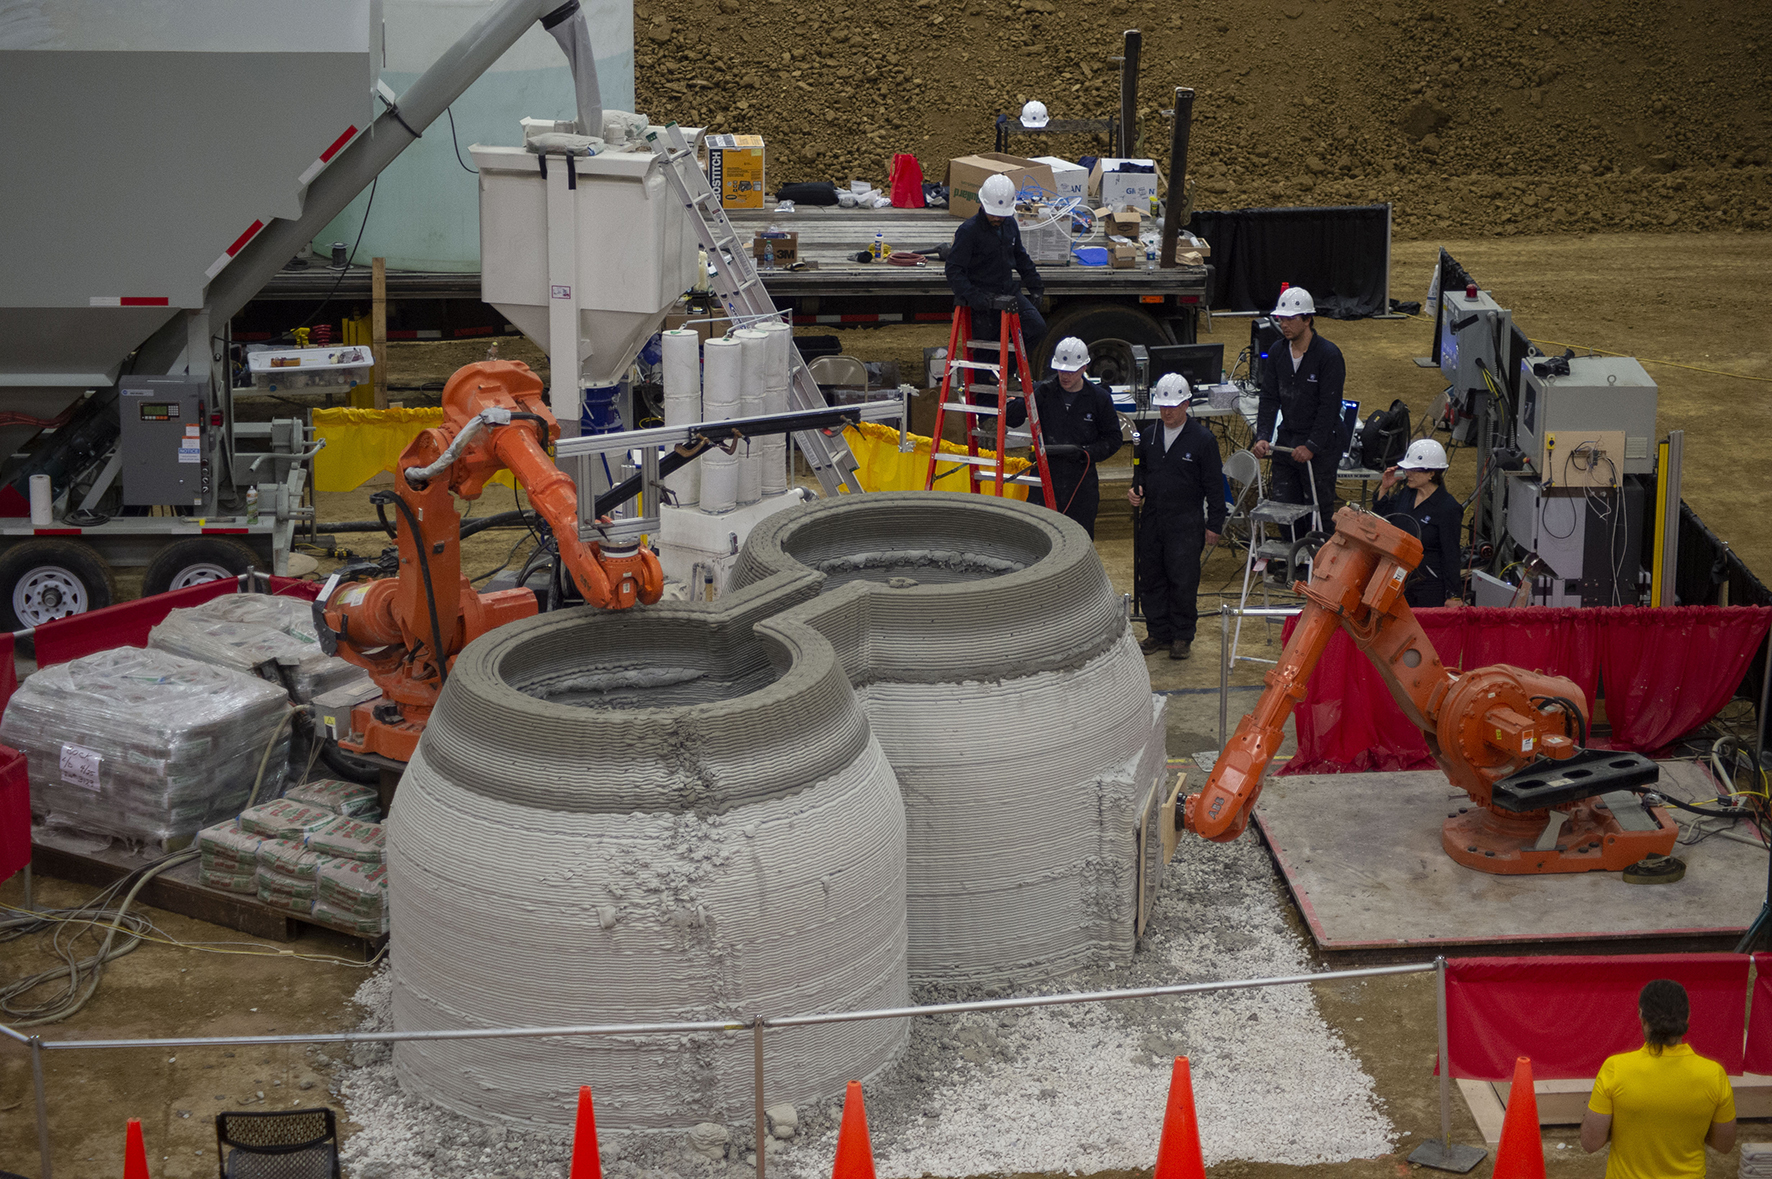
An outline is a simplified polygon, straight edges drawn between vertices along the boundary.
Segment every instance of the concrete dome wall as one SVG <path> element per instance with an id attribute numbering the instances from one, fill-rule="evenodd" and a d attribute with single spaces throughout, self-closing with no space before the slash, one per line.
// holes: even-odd
<path id="1" fill-rule="evenodd" d="M 673 605 L 615 614 L 570 610 L 502 627 L 464 650 L 391 810 L 388 844 L 395 1027 L 411 1029 L 685 1021 L 894 1006 L 906 1003 L 904 811 L 895 780 L 830 644 L 804 624 L 759 621 L 815 591 L 817 578 L 783 577 L 712 606 Z M 612 1127 L 676 1127 L 743 1116 L 751 1107 L 752 1046 L 747 1035 L 710 1034 L 669 1041 L 659 1038 L 413 1042 L 397 1045 L 394 1062 L 404 1088 L 478 1120 L 570 1124 L 578 1085 L 595 1085 L 600 1123 Z M 770 1099 L 790 1102 L 826 1098 L 891 1061 L 909 1032 L 902 1020 L 782 1030 L 770 1035 Z"/>

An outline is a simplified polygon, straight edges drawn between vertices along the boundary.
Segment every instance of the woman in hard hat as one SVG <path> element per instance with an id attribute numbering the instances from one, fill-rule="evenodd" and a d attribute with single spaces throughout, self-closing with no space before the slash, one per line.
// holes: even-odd
<path id="1" fill-rule="evenodd" d="M 1449 464 L 1444 447 L 1432 438 L 1413 441 L 1399 463 L 1383 472 L 1374 509 L 1381 516 L 1406 515 L 1417 522 L 1423 547 L 1423 560 L 1405 586 L 1405 599 L 1412 608 L 1463 605 L 1461 544 L 1463 505 L 1444 488 L 1444 473 Z"/>
<path id="2" fill-rule="evenodd" d="M 1019 313 L 1024 345 L 1031 358 L 1047 326 L 1035 303 L 1043 294 L 1043 280 L 1023 244 L 1014 213 L 1016 190 L 1008 176 L 998 173 L 985 178 L 978 191 L 979 212 L 959 224 L 945 267 L 945 276 L 958 304 L 972 309 L 972 337 L 983 340 L 996 340 L 999 333 L 1001 310 Z M 1028 293 L 1020 294 L 1024 282 Z"/>

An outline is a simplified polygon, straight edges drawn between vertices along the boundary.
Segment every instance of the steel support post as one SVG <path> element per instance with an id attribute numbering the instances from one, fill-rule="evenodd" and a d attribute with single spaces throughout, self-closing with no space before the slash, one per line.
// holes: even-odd
<path id="1" fill-rule="evenodd" d="M 1441 1139 L 1424 1143 L 1409 1155 L 1409 1162 L 1430 1168 L 1460 1173 L 1469 1172 L 1487 1156 L 1487 1149 L 1451 1143 L 1451 1089 L 1448 1020 L 1447 961 L 1443 955 L 1435 960 L 1436 997 L 1441 1118 Z"/>

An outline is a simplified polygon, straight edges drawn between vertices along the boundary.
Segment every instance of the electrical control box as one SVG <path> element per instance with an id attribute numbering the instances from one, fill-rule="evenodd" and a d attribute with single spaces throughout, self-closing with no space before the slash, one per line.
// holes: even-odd
<path id="1" fill-rule="evenodd" d="M 1498 391 L 1508 386 L 1500 357 L 1511 333 L 1511 312 L 1495 303 L 1488 293 L 1480 290 L 1471 296 L 1462 291 L 1444 295 L 1438 349 L 1441 372 L 1451 385 L 1454 440 L 1464 444 L 1472 441 L 1480 408 L 1490 394 L 1482 370 L 1486 368 Z"/>
<path id="2" fill-rule="evenodd" d="M 202 507 L 210 478 L 209 429 L 205 417 L 209 383 L 206 377 L 144 376 L 124 378 L 119 384 L 121 478 L 124 504 L 131 507 L 165 505 Z"/>
<path id="3" fill-rule="evenodd" d="M 1516 444 L 1533 462 L 1543 461 L 1547 435 L 1557 435 L 1559 452 L 1564 451 L 1563 440 L 1577 441 L 1601 431 L 1622 431 L 1624 438 L 1620 474 L 1653 474 L 1655 462 L 1654 444 L 1658 387 L 1635 359 L 1626 357 L 1569 357 L 1569 375 L 1540 375 L 1533 367 L 1559 363 L 1555 358 L 1533 357 L 1522 360 Z M 1540 471 L 1539 475 L 1556 482 L 1556 471 Z"/>
<path id="4" fill-rule="evenodd" d="M 1647 492 L 1641 481 L 1626 481 L 1622 486 L 1605 488 L 1543 487 L 1531 476 L 1521 472 L 1507 478 L 1507 532 L 1521 549 L 1537 558 L 1530 565 L 1532 604 L 1554 606 L 1638 605 L 1644 522 L 1648 506 Z"/>

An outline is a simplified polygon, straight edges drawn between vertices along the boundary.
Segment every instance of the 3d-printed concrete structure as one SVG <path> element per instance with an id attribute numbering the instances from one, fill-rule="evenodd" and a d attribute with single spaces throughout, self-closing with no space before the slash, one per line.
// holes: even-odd
<path id="1" fill-rule="evenodd" d="M 1163 761 L 1163 717 L 1123 611 L 1084 531 L 1059 513 L 984 496 L 879 493 L 783 511 L 756 528 L 719 603 L 556 613 L 498 629 L 463 651 L 394 803 L 389 837 L 395 1023 L 399 1029 L 696 1020 L 896 1006 L 908 998 L 908 979 L 1024 984 L 1133 952 L 1141 895 L 1155 892 L 1160 863 L 1154 826 Z M 714 1033 L 674 1044 L 655 1039 L 401 1043 L 394 1057 L 404 1086 L 477 1119 L 570 1123 L 576 1085 L 594 1077 L 600 1122 L 615 1127 L 672 1127 L 745 1115 L 751 1101 L 749 1040 Z M 893 1020 L 784 1030 L 770 1035 L 769 1099 L 826 1097 L 884 1065 L 907 1035 Z"/>

